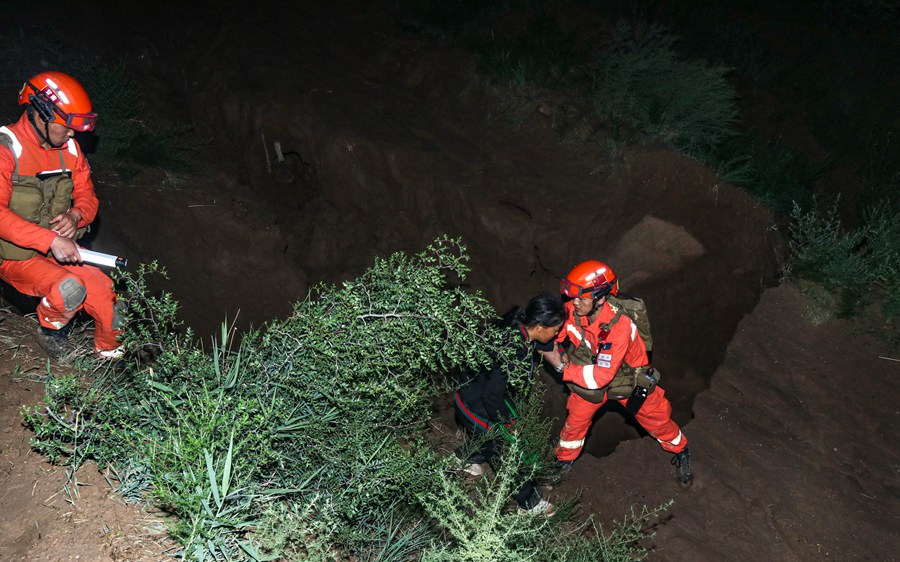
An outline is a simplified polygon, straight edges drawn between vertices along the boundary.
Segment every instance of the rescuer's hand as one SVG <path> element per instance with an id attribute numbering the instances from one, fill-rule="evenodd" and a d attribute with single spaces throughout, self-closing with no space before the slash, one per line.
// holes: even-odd
<path id="1" fill-rule="evenodd" d="M 558 348 L 551 351 L 538 351 L 544 357 L 544 361 L 548 363 L 550 367 L 558 373 L 561 373 L 565 365 Z"/>
<path id="2" fill-rule="evenodd" d="M 81 263 L 82 259 L 77 246 L 73 240 L 67 237 L 60 235 L 55 238 L 51 243 L 50 250 L 54 258 L 61 263 Z"/>
<path id="3" fill-rule="evenodd" d="M 65 213 L 60 214 L 49 221 L 52 226 L 52 230 L 61 236 L 68 238 L 74 238 L 77 231 L 77 226 L 81 219 L 80 213 L 73 209 Z"/>

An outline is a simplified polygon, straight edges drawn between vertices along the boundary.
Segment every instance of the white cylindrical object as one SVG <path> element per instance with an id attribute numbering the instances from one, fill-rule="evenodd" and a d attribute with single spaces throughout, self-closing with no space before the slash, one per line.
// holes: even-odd
<path id="1" fill-rule="evenodd" d="M 83 262 L 100 266 L 115 267 L 124 267 L 127 263 L 127 259 L 109 254 L 106 254 L 85 249 L 79 248 L 79 252 Z"/>

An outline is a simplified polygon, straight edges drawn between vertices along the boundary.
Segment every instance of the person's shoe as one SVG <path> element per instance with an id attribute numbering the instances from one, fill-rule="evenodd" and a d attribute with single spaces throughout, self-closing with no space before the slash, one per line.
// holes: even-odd
<path id="1" fill-rule="evenodd" d="M 67 352 L 69 347 L 68 337 L 69 326 L 65 325 L 60 330 L 53 330 L 39 325 L 37 334 L 37 342 L 51 358 L 57 359 L 63 356 Z"/>
<path id="2" fill-rule="evenodd" d="M 481 476 L 484 471 L 480 464 L 472 463 L 465 463 L 460 468 L 461 472 L 474 477 Z"/>
<path id="3" fill-rule="evenodd" d="M 526 513 L 533 515 L 541 515 L 549 517 L 556 513 L 556 507 L 546 499 L 541 499 L 539 503 L 529 509 L 519 508 L 520 511 Z"/>
<path id="4" fill-rule="evenodd" d="M 460 458 L 458 454 L 454 453 L 455 469 L 454 471 L 466 474 L 475 477 L 480 476 L 485 472 L 481 464 L 468 461 Z"/>
<path id="5" fill-rule="evenodd" d="M 676 477 L 679 483 L 682 488 L 687 488 L 691 487 L 693 480 L 693 475 L 691 467 L 691 461 L 689 448 L 687 446 L 683 451 L 674 455 L 671 462 L 676 468 Z"/>
<path id="6" fill-rule="evenodd" d="M 107 360 L 117 360 L 121 359 L 124 355 L 124 346 L 121 345 L 116 348 L 109 350 L 101 350 L 95 347 L 95 353 L 100 359 Z"/>
<path id="7" fill-rule="evenodd" d="M 561 483 L 567 479 L 570 475 L 573 467 L 574 461 L 563 461 L 557 460 L 555 464 L 554 471 L 542 480 L 542 483 L 552 487 Z"/>

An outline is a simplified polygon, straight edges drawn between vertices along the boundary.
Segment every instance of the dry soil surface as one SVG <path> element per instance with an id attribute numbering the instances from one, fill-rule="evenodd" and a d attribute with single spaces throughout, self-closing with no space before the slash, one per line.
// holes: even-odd
<path id="1" fill-rule="evenodd" d="M 900 359 L 857 326 L 841 320 L 814 326 L 805 321 L 806 300 L 795 288 L 784 286 L 766 291 L 756 309 L 742 321 L 710 388 L 696 398 L 694 418 L 683 428 L 690 440 L 696 479 L 691 490 L 678 489 L 668 457 L 649 437 L 621 443 L 613 454 L 601 458 L 585 455 L 577 462 L 572 479 L 548 493 L 551 501 L 582 490 L 582 515 L 592 513 L 607 527 L 633 507 L 658 506 L 673 498 L 674 504 L 656 523 L 649 561 L 724 561 L 897 560 L 900 547 L 900 414 L 894 382 L 900 374 Z M 165 559 L 177 549 L 162 535 L 163 523 L 136 506 L 121 503 L 94 464 L 77 472 L 78 496 L 65 468 L 52 465 L 29 449 L 30 431 L 21 424 L 20 406 L 41 401 L 46 359 L 31 337 L 34 320 L 8 313 L 0 327 L 2 346 L 0 357 L 0 482 L 1 488 L 0 561 L 145 561 Z"/>

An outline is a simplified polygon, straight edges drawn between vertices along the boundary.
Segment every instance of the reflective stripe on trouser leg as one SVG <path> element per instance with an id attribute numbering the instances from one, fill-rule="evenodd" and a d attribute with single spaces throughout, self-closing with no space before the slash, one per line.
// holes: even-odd
<path id="1" fill-rule="evenodd" d="M 647 398 L 642 407 L 635 416 L 636 419 L 646 431 L 658 441 L 663 449 L 669 452 L 678 453 L 684 450 L 688 443 L 687 437 L 681 431 L 678 425 L 671 419 L 672 407 L 665 395 L 664 389 L 658 386 Z M 619 402 L 624 405 L 626 399 Z"/>
<path id="2" fill-rule="evenodd" d="M 593 403 L 583 399 L 576 394 L 571 393 L 567 401 L 568 414 L 564 425 L 560 433 L 559 443 L 555 450 L 556 458 L 562 461 L 573 461 L 578 457 L 583 447 L 586 436 L 591 424 L 593 416 L 603 403 Z"/>

